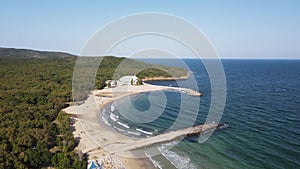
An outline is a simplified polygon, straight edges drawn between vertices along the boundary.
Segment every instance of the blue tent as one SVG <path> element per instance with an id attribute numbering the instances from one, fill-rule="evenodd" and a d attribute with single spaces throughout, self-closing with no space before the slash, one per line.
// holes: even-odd
<path id="1" fill-rule="evenodd" d="M 87 169 L 102 169 L 102 168 L 97 162 L 93 161 L 91 161 L 88 165 Z"/>

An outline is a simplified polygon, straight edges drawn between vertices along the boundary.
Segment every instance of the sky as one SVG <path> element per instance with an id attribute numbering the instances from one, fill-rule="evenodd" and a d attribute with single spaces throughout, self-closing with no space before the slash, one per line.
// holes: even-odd
<path id="1" fill-rule="evenodd" d="M 186 20 L 194 25 L 205 34 L 215 47 L 221 58 L 247 58 L 262 59 L 266 58 L 281 59 L 300 59 L 300 1 L 296 0 L 251 0 L 247 1 L 239 0 L 172 1 L 161 1 L 157 0 L 147 1 L 134 0 L 130 1 L 123 0 L 117 1 L 101 1 L 91 0 L 87 1 L 61 0 L 51 0 L 46 1 L 34 0 L 19 1 L 15 0 L 0 0 L 0 18 L 1 22 L 0 31 L 0 47 L 26 48 L 40 50 L 69 52 L 67 53 L 79 54 L 89 38 L 96 32 L 105 25 L 118 18 L 138 13 L 149 12 L 160 12 L 177 16 Z M 118 55 L 127 55 L 120 48 L 115 54 Z"/>

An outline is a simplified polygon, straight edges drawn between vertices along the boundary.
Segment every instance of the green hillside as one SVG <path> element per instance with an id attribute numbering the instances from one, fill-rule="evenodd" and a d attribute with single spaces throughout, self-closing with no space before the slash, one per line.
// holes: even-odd
<path id="1" fill-rule="evenodd" d="M 71 54 L 60 52 L 55 52 L 43 51 L 39 51 L 27 49 L 23 49 L 7 48 L 0 48 L 0 57 L 10 57 L 27 58 L 46 58 L 57 57 L 61 58 L 66 57 L 74 57 L 76 56 Z"/>
<path id="2" fill-rule="evenodd" d="M 65 103 L 73 100 L 71 92 L 72 90 L 72 77 L 74 67 L 77 57 L 67 54 L 60 54 L 56 52 L 43 52 L 27 50 L 2 49 L 0 51 L 0 168 L 46 168 L 50 166 L 57 168 L 86 168 L 86 158 L 73 150 L 76 146 L 76 142 L 70 130 L 70 123 L 69 116 L 60 111 L 67 106 Z M 96 77 L 96 82 L 94 86 L 88 86 L 90 89 L 103 88 L 106 80 L 114 78 L 118 76 L 135 73 L 141 68 L 154 67 L 158 68 L 150 70 L 153 74 L 143 74 L 144 77 L 154 75 L 173 76 L 166 72 L 173 72 L 177 76 L 186 75 L 186 71 L 182 69 L 160 65 L 152 65 L 142 62 L 124 58 L 112 57 L 104 57 L 98 70 Z M 81 99 L 85 99 L 87 93 L 82 93 Z M 93 58 L 86 57 L 87 62 L 93 61 Z M 120 64 L 123 66 L 115 71 Z M 37 52 L 40 56 L 36 57 Z M 157 69 L 167 70 L 161 71 Z"/>

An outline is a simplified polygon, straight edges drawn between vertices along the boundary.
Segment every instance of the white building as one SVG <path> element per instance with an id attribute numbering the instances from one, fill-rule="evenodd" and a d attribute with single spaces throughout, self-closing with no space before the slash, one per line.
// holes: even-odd
<path id="1" fill-rule="evenodd" d="M 117 81 L 115 80 L 108 80 L 104 83 L 106 83 L 106 85 L 112 88 L 116 87 L 117 85 Z"/>
<path id="2" fill-rule="evenodd" d="M 131 81 L 134 85 L 136 85 L 138 81 L 138 76 L 137 78 L 134 74 L 134 76 L 124 76 L 119 79 L 120 83 L 120 84 L 125 85 L 131 85 Z"/>

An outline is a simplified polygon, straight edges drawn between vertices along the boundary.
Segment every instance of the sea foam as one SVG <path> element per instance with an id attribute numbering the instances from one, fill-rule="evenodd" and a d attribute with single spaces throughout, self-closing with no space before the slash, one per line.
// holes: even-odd
<path id="1" fill-rule="evenodd" d="M 115 107 L 112 103 L 111 108 L 112 113 L 115 109 Z"/>
<path id="2" fill-rule="evenodd" d="M 112 113 L 111 112 L 110 117 L 113 121 L 117 121 L 118 118 L 119 117 L 114 114 Z"/>
<path id="3" fill-rule="evenodd" d="M 128 129 L 131 128 L 126 124 L 122 123 L 119 121 L 117 121 L 117 123 L 124 127 Z"/>
<path id="4" fill-rule="evenodd" d="M 145 134 L 152 135 L 154 133 L 150 132 L 137 128 L 136 130 L 141 132 Z"/>
<path id="5" fill-rule="evenodd" d="M 182 156 L 173 151 L 167 150 L 164 145 L 160 146 L 158 148 L 162 155 L 172 163 L 176 168 L 181 169 L 197 169 L 197 167 L 193 164 L 188 156 Z"/>
<path id="6" fill-rule="evenodd" d="M 149 158 L 152 163 L 156 168 L 163 169 L 163 166 L 157 161 L 152 158 L 151 155 L 150 155 L 146 152 L 145 151 L 146 158 L 147 156 L 148 160 Z"/>
<path id="7" fill-rule="evenodd" d="M 106 125 L 111 126 L 111 125 L 108 121 L 108 119 L 102 116 L 102 120 Z"/>

